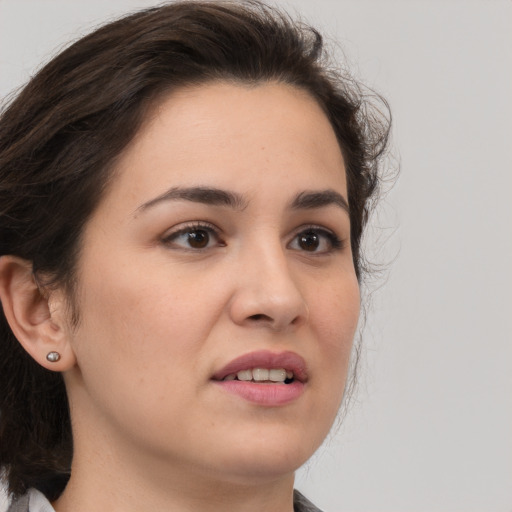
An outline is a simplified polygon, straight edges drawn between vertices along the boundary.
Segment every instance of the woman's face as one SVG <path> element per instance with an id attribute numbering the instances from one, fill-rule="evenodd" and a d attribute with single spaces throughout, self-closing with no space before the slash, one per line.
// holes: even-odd
<path id="1" fill-rule="evenodd" d="M 147 460 L 181 468 L 182 473 L 215 471 L 216 478 L 247 480 L 288 475 L 309 458 L 328 433 L 342 399 L 350 351 L 359 313 L 359 290 L 352 259 L 344 161 L 331 126 L 317 103 L 306 93 L 281 83 L 252 86 L 215 83 L 177 91 L 158 106 L 118 162 L 113 182 L 86 227 L 78 270 L 79 284 L 77 298 L 81 321 L 68 335 L 78 364 L 65 375 L 73 416 L 76 454 L 93 447 L 96 453 L 109 452 L 119 463 Z"/>

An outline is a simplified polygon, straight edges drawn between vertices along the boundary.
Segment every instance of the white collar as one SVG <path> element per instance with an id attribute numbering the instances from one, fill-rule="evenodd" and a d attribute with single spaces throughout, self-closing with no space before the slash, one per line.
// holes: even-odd
<path id="1" fill-rule="evenodd" d="M 55 512 L 55 510 L 47 499 L 44 494 L 37 490 L 32 487 L 29 491 L 29 512 Z"/>

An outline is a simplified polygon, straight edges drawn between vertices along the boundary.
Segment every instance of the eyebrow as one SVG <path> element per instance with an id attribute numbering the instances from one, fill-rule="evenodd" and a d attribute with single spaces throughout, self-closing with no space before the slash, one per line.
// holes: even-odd
<path id="1" fill-rule="evenodd" d="M 241 211 L 247 207 L 248 202 L 241 194 L 212 187 L 173 187 L 159 196 L 144 203 L 137 208 L 136 212 L 147 210 L 163 202 L 175 200 L 182 200 L 217 206 L 224 206 Z M 317 191 L 304 191 L 298 194 L 292 201 L 290 205 L 290 209 L 297 210 L 305 209 L 308 210 L 317 209 L 333 205 L 341 208 L 349 214 L 349 206 L 347 200 L 339 193 L 331 189 Z"/>
<path id="2" fill-rule="evenodd" d="M 243 210 L 247 205 L 247 201 L 239 194 L 232 192 L 210 187 L 186 187 L 188 188 L 173 187 L 159 196 L 143 204 L 137 208 L 137 211 L 143 211 L 155 206 L 159 203 L 174 200 L 183 200 L 210 205 L 226 206 L 236 210 Z"/>
<path id="3" fill-rule="evenodd" d="M 331 189 L 326 190 L 318 191 L 304 191 L 297 195 L 291 204 L 291 208 L 295 210 L 300 209 L 316 209 L 334 205 L 341 208 L 349 214 L 349 206 L 347 200 L 339 193 Z"/>

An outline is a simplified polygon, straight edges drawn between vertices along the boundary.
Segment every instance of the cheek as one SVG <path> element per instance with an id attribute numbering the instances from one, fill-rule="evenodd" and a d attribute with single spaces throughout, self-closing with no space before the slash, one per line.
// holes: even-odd
<path id="1" fill-rule="evenodd" d="M 222 311 L 222 299 L 218 282 L 213 282 L 216 273 L 193 275 L 159 260 L 157 264 L 135 265 L 112 264 L 107 268 L 96 265 L 83 269 L 82 282 L 88 283 L 79 302 L 82 322 L 75 338 L 75 346 L 78 364 L 84 384 L 97 402 L 108 401 L 102 405 L 106 411 L 140 398 L 142 408 L 149 414 L 156 401 L 165 399 L 163 390 L 175 389 L 178 384 L 183 391 L 172 396 L 173 405 L 179 409 L 181 403 L 192 400 L 201 383 L 194 379 L 194 367 L 202 364 L 205 357 L 205 344 Z M 104 396 L 103 389 L 111 389 L 109 396 Z M 112 404 L 115 395 L 119 404 Z"/>
<path id="2" fill-rule="evenodd" d="M 81 323 L 74 337 L 78 368 L 75 378 L 79 379 L 78 386 L 73 386 L 80 405 L 87 404 L 81 411 L 95 411 L 116 424 L 130 424 L 134 435 L 141 437 L 161 427 L 179 429 L 179 420 L 188 404 L 196 400 L 198 384 L 194 381 L 193 362 L 198 360 L 208 326 L 204 318 L 202 324 L 198 319 L 197 293 L 184 293 L 185 284 L 178 279 L 173 279 L 173 286 L 167 285 L 164 279 L 156 279 L 148 269 L 144 276 L 126 272 L 121 268 L 117 273 L 105 272 L 103 276 L 116 275 L 116 280 L 89 276 L 87 288 L 80 303 Z M 180 393 L 169 392 L 179 387 Z M 149 425 L 145 418 L 151 418 Z"/>
<path id="3" fill-rule="evenodd" d="M 360 311 L 360 299 L 359 286 L 356 278 L 350 276 L 340 282 L 327 286 L 321 294 L 311 301 L 311 316 L 316 318 L 316 323 L 321 332 L 321 339 L 324 340 L 327 350 L 338 351 L 347 345 L 351 345 L 357 327 Z"/>
<path id="4" fill-rule="evenodd" d="M 96 272 L 93 266 L 81 280 L 89 284 L 81 301 L 82 316 L 92 329 L 103 332 L 110 337 L 112 343 L 119 342 L 121 351 L 127 348 L 130 342 L 137 344 L 142 356 L 145 351 L 154 349 L 153 343 L 161 342 L 163 346 L 169 346 L 170 336 L 179 346 L 183 331 L 193 334 L 205 328 L 208 321 L 216 312 L 215 294 L 212 292 L 216 287 L 210 283 L 197 288 L 198 283 L 181 269 L 159 262 L 156 266 L 150 263 L 145 265 L 118 266 L 117 268 L 104 268 Z M 202 314 L 199 322 L 199 310 Z"/>
<path id="5" fill-rule="evenodd" d="M 193 304 L 193 295 L 184 293 L 184 284 L 178 278 L 168 285 L 163 274 L 157 275 L 147 267 L 144 272 L 134 272 L 119 265 L 117 270 L 103 268 L 98 273 L 91 268 L 82 279 L 89 284 L 81 295 L 79 305 L 82 321 L 74 337 L 78 363 L 85 378 L 91 373 L 90 377 L 98 377 L 97 373 L 105 371 L 101 378 L 114 386 L 117 378 L 123 386 L 158 378 L 165 382 L 169 375 L 179 372 L 182 367 L 178 362 L 192 358 L 205 326 L 194 320 L 197 304 Z"/>
<path id="6" fill-rule="evenodd" d="M 321 365 L 324 373 L 330 377 L 324 381 L 324 385 L 329 387 L 329 394 L 340 402 L 343 393 L 352 349 L 354 336 L 357 328 L 360 310 L 360 295 L 357 280 L 354 275 L 354 279 L 344 279 L 342 285 L 327 287 L 321 295 L 311 302 L 310 314 L 318 342 L 322 360 Z"/>

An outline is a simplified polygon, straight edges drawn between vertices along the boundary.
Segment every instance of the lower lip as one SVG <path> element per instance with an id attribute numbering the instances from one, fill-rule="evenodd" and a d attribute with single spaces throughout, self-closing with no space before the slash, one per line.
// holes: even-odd
<path id="1" fill-rule="evenodd" d="M 292 402 L 300 397 L 304 390 L 304 383 L 297 381 L 287 384 L 258 383 L 245 381 L 231 380 L 229 381 L 216 381 L 217 384 L 228 393 L 236 395 L 248 401 L 259 405 L 268 406 L 281 406 Z"/>

